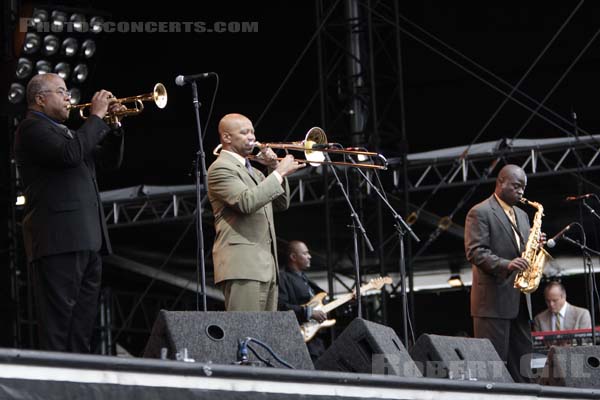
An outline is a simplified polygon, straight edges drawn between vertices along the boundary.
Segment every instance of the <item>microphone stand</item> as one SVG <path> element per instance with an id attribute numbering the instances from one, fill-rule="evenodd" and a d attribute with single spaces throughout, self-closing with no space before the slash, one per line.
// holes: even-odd
<path id="1" fill-rule="evenodd" d="M 599 219 L 600 219 L 600 217 L 592 207 L 588 204 L 587 203 L 585 198 L 584 200 L 583 198 L 582 203 L 590 212 L 593 216 Z"/>
<path id="2" fill-rule="evenodd" d="M 206 175 L 207 177 L 205 156 L 199 110 L 201 105 L 198 99 L 197 83 L 194 79 L 191 83 L 193 100 L 199 143 L 199 149 L 196 155 L 196 169 L 195 173 L 196 195 L 196 227 L 198 248 L 197 263 L 197 281 L 200 280 L 201 284 L 201 288 L 203 311 L 207 311 L 206 286 L 205 257 L 205 253 L 203 236 L 202 217 L 202 212 L 201 189 L 206 187 Z M 197 311 L 199 310 L 198 297 L 197 298 Z"/>
<path id="3" fill-rule="evenodd" d="M 577 246 L 581 249 L 584 261 L 584 265 L 588 267 L 583 271 L 588 274 L 588 288 L 590 295 L 590 299 L 592 334 L 592 344 L 596 346 L 596 333 L 595 326 L 596 328 L 595 315 L 595 303 L 594 299 L 595 287 L 595 274 L 593 271 L 593 262 L 590 253 L 600 256 L 600 252 L 590 248 L 586 245 L 581 243 L 577 240 L 572 239 L 566 235 L 563 235 L 562 238 L 571 243 Z"/>
<path id="4" fill-rule="evenodd" d="M 361 284 L 360 277 L 360 270 L 359 263 L 357 230 L 359 229 L 370 251 L 373 252 L 374 250 L 371 243 L 361 222 L 337 173 L 333 165 L 329 164 L 334 175 L 337 183 L 344 196 L 345 199 L 351 211 L 351 217 L 353 220 L 353 224 L 348 227 L 352 227 L 353 236 L 354 256 L 355 276 L 355 280 L 357 304 L 357 317 L 362 319 L 362 312 L 360 288 Z M 324 152 L 325 158 L 331 164 L 331 160 L 328 154 Z"/>
<path id="5" fill-rule="evenodd" d="M 370 180 L 360 168 L 358 170 L 370 187 L 374 190 L 391 212 L 396 222 L 394 226 L 397 232 L 398 236 L 400 251 L 399 267 L 400 269 L 400 281 L 403 315 L 403 334 L 404 344 L 407 348 L 409 346 L 408 337 L 408 306 L 406 286 L 405 250 L 404 247 L 404 235 L 408 232 L 417 243 L 421 241 L 419 238 L 405 221 L 395 210 L 388 201 L 387 199 L 380 191 Z"/>

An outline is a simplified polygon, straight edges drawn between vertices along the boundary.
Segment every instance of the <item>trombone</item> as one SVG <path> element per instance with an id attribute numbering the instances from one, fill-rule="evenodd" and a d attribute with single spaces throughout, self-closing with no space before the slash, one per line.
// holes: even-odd
<path id="1" fill-rule="evenodd" d="M 133 107 L 112 113 L 108 113 L 104 118 L 105 122 L 112 123 L 117 122 L 119 118 L 136 115 L 140 114 L 144 109 L 144 105 L 143 102 L 152 100 L 158 108 L 162 109 L 166 106 L 168 98 L 165 86 L 161 83 L 156 83 L 153 89 L 153 92 L 145 94 L 115 99 L 111 99 L 111 103 L 117 102 L 123 104 L 133 103 Z M 88 110 L 88 114 L 92 103 L 84 103 L 86 104 L 74 105 L 69 106 L 69 110 L 78 108 L 80 117 L 84 120 L 88 118 L 89 114 L 86 115 L 86 110 Z"/>
<path id="2" fill-rule="evenodd" d="M 387 159 L 379 153 L 353 149 L 347 149 L 336 143 L 328 143 L 326 135 L 323 129 L 319 127 L 313 127 L 307 132 L 304 141 L 272 143 L 265 143 L 255 142 L 254 146 L 261 150 L 265 148 L 279 149 L 283 149 L 287 151 L 302 151 L 305 155 L 305 159 L 296 159 L 297 162 L 309 164 L 313 166 L 324 165 L 334 165 L 383 170 L 387 170 Z M 324 153 L 343 154 L 353 156 L 357 156 L 359 160 L 364 159 L 364 161 L 370 158 L 374 160 L 373 163 L 338 161 L 331 161 Z M 219 156 L 222 145 L 220 144 L 212 151 L 215 156 Z M 248 156 L 249 159 L 261 159 L 261 154 Z M 283 158 L 277 158 L 278 161 Z"/>

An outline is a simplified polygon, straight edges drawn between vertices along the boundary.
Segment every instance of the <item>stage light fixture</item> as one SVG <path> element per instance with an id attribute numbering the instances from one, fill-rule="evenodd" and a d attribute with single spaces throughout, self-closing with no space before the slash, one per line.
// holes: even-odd
<path id="1" fill-rule="evenodd" d="M 40 60 L 36 62 L 36 69 L 38 74 L 42 74 L 49 73 L 52 71 L 52 67 L 51 63 L 45 60 Z"/>
<path id="2" fill-rule="evenodd" d="M 62 43 L 62 51 L 61 49 L 62 54 L 68 57 L 72 57 L 73 56 L 77 53 L 78 47 L 78 43 L 76 39 L 72 37 L 67 37 Z"/>
<path id="3" fill-rule="evenodd" d="M 93 57 L 96 51 L 96 42 L 90 39 L 86 39 L 82 44 L 81 48 L 82 50 L 81 51 L 84 57 L 89 59 L 89 58 Z"/>
<path id="4" fill-rule="evenodd" d="M 47 10 L 35 8 L 32 14 L 32 21 L 34 25 L 34 26 L 41 23 L 48 21 L 48 14 Z"/>
<path id="5" fill-rule="evenodd" d="M 8 97 L 9 102 L 13 104 L 17 104 L 21 102 L 25 97 L 25 87 L 22 85 L 18 83 L 12 83 L 9 90 Z"/>
<path id="6" fill-rule="evenodd" d="M 26 199 L 25 195 L 21 192 L 20 192 L 16 194 L 15 205 L 18 207 L 24 206 L 26 203 Z"/>
<path id="7" fill-rule="evenodd" d="M 452 287 L 462 287 L 465 285 L 464 284 L 460 276 L 460 274 L 454 274 L 452 275 L 451 275 L 447 282 Z"/>
<path id="8" fill-rule="evenodd" d="M 69 77 L 71 73 L 71 68 L 69 64 L 65 62 L 61 62 L 57 63 L 54 69 L 55 73 L 59 75 L 62 79 L 66 81 Z"/>
<path id="9" fill-rule="evenodd" d="M 72 87 L 74 88 L 70 88 L 71 95 L 69 100 L 72 105 L 74 105 L 78 104 L 81 100 L 81 91 L 78 89 L 80 88 Z"/>
<path id="10" fill-rule="evenodd" d="M 56 54 L 58 51 L 60 46 L 60 42 L 57 36 L 53 35 L 48 35 L 44 37 L 42 50 L 42 54 L 49 56 Z"/>
<path id="11" fill-rule="evenodd" d="M 15 74 L 18 79 L 24 79 L 30 76 L 33 70 L 33 65 L 31 61 L 29 59 L 22 57 L 17 61 L 17 65 Z"/>
<path id="12" fill-rule="evenodd" d="M 96 34 L 102 32 L 102 26 L 105 21 L 103 17 L 97 16 L 93 16 L 90 21 L 91 31 Z"/>
<path id="13" fill-rule="evenodd" d="M 51 15 L 52 27 L 53 32 L 62 32 L 64 28 L 64 26 L 67 21 L 67 15 L 66 13 L 62 11 L 54 10 Z"/>
<path id="14" fill-rule="evenodd" d="M 86 20 L 84 15 L 79 13 L 75 13 L 71 15 L 70 20 L 70 21 L 73 25 L 74 30 L 78 32 L 83 32 L 84 28 L 84 23 L 85 25 Z"/>
<path id="15" fill-rule="evenodd" d="M 27 33 L 25 39 L 23 47 L 23 52 L 26 54 L 34 54 L 40 49 L 41 43 L 40 37 L 37 34 L 33 33 Z"/>
<path id="16" fill-rule="evenodd" d="M 82 83 L 87 79 L 88 75 L 88 68 L 86 64 L 80 64 L 76 65 L 73 71 L 73 81 L 77 83 Z"/>

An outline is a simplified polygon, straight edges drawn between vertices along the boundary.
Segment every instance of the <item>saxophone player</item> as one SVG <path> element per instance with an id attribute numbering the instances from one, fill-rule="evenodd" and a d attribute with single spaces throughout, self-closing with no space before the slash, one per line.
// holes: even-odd
<path id="1" fill-rule="evenodd" d="M 466 257 L 472 265 L 473 280 L 470 303 L 470 310 L 473 320 L 474 336 L 478 338 L 486 338 L 491 341 L 502 360 L 507 363 L 507 367 L 515 382 L 529 382 L 531 374 L 530 357 L 532 350 L 531 330 L 525 299 L 520 290 L 514 287 L 515 275 L 529 267 L 528 260 L 521 257 L 530 231 L 530 223 L 527 213 L 515 206 L 522 199 L 527 183 L 526 173 L 518 165 L 506 165 L 500 171 L 496 180 L 495 191 L 490 197 L 471 208 L 466 218 L 465 227 L 465 247 Z M 541 234 L 541 241 L 545 241 L 545 235 Z"/>

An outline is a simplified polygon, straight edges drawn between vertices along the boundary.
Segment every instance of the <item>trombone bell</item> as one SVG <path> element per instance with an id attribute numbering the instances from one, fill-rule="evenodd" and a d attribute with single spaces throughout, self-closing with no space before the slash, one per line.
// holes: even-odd
<path id="1" fill-rule="evenodd" d="M 318 166 L 325 161 L 325 154 L 321 151 L 317 151 L 313 150 L 313 145 L 322 145 L 327 143 L 327 137 L 323 129 L 319 127 L 312 127 L 307 133 L 304 140 L 304 145 L 305 149 L 304 151 L 306 160 L 309 161 L 310 166 Z"/>

